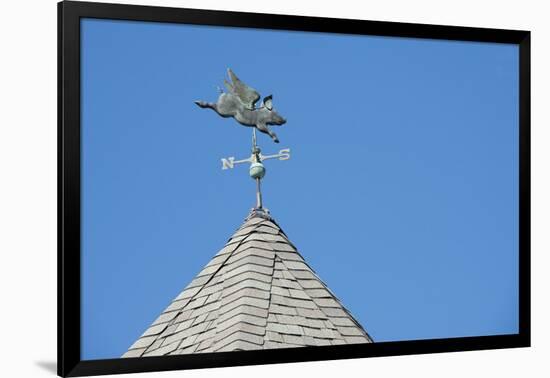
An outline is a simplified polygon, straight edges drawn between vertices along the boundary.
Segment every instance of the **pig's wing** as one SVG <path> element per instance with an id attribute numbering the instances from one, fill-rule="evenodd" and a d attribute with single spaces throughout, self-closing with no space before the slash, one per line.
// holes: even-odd
<path id="1" fill-rule="evenodd" d="M 234 74 L 232 70 L 228 68 L 228 73 L 231 80 L 232 84 L 226 85 L 230 91 L 238 97 L 245 107 L 249 109 L 254 109 L 256 103 L 260 98 L 260 94 L 254 89 L 250 87 L 244 83 Z"/>

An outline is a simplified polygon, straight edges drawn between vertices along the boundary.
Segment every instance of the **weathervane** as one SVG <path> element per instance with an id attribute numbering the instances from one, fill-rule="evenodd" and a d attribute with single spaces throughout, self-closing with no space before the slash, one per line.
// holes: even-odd
<path id="1" fill-rule="evenodd" d="M 263 209 L 261 191 L 261 180 L 265 175 L 266 170 L 262 162 L 265 160 L 277 158 L 280 160 L 288 160 L 290 157 L 290 148 L 281 149 L 278 154 L 268 155 L 263 155 L 257 143 L 256 129 L 270 136 L 275 143 L 279 143 L 277 136 L 273 131 L 269 129 L 269 125 L 275 125 L 279 126 L 285 124 L 286 120 L 275 111 L 273 107 L 272 95 L 266 96 L 263 100 L 263 105 L 258 108 L 255 107 L 256 103 L 260 98 L 260 94 L 254 89 L 248 86 L 237 78 L 231 69 L 227 70 L 232 83 L 224 79 L 224 84 L 229 92 L 225 93 L 220 87 L 220 95 L 216 103 L 200 101 L 194 101 L 199 107 L 212 109 L 221 116 L 225 118 L 232 117 L 239 123 L 244 126 L 252 127 L 252 155 L 248 158 L 236 161 L 234 157 L 222 158 L 222 170 L 233 169 L 235 164 L 246 163 L 250 163 L 249 175 L 256 181 L 256 209 Z"/>

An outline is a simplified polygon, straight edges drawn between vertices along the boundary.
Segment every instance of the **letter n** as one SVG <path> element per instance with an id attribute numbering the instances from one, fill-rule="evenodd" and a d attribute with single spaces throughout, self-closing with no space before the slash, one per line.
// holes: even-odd
<path id="1" fill-rule="evenodd" d="M 234 162 L 235 158 L 234 157 L 230 157 L 227 159 L 223 158 L 221 159 L 222 163 L 222 170 L 230 169 L 234 168 Z"/>

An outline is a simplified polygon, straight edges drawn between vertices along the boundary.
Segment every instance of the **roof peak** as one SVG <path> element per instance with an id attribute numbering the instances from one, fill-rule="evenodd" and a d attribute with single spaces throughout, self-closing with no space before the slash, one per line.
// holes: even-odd
<path id="1" fill-rule="evenodd" d="M 267 208 L 261 207 L 255 207 L 250 210 L 250 211 L 246 218 L 245 217 L 245 222 L 249 221 L 251 219 L 256 218 L 260 218 L 268 220 L 273 221 L 273 217 L 272 219 L 270 212 Z"/>

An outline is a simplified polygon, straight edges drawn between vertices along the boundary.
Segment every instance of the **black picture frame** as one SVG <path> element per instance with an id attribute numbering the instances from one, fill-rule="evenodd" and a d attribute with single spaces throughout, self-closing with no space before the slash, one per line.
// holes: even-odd
<path id="1" fill-rule="evenodd" d="M 344 359 L 369 357 L 522 347 L 530 347 L 530 75 L 530 31 L 524 31 L 355 20 L 189 9 L 161 7 L 63 1 L 58 4 L 58 376 L 76 376 L 190 369 L 214 367 Z M 283 349 L 196 354 L 173 356 L 82 361 L 80 355 L 80 194 L 80 18 L 94 18 L 179 23 L 221 26 L 400 37 L 406 37 L 517 44 L 519 48 L 519 281 L 519 334 L 392 342 L 303 348 L 297 354 L 295 349 Z"/>

